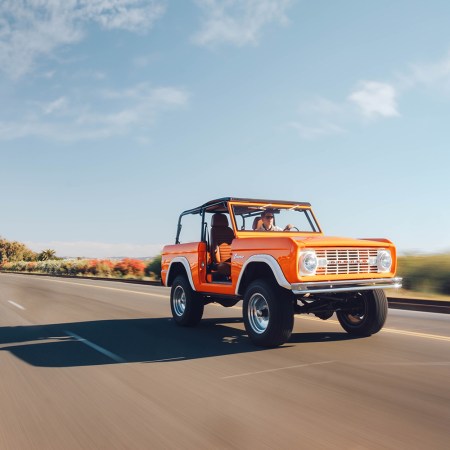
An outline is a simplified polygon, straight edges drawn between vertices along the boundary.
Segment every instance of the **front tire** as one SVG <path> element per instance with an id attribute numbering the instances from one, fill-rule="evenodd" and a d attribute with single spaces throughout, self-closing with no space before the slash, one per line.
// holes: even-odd
<path id="1" fill-rule="evenodd" d="M 173 319 L 179 326 L 194 326 L 198 324 L 202 317 L 204 309 L 204 304 L 203 300 L 192 288 L 189 282 L 185 276 L 179 275 L 174 281 L 171 290 L 170 302 Z"/>
<path id="2" fill-rule="evenodd" d="M 281 345 L 289 340 L 292 332 L 294 321 L 294 317 L 293 302 L 289 292 L 284 289 L 261 280 L 256 280 L 250 284 L 245 293 L 243 305 L 243 317 L 246 330 L 252 342 L 256 345 L 266 347 L 273 347 Z"/>
<path id="3" fill-rule="evenodd" d="M 362 336 L 369 336 L 378 332 L 381 330 L 387 318 L 388 304 L 386 296 L 383 290 L 375 290 L 371 291 L 364 291 L 360 293 L 360 298 L 356 307 L 350 310 L 337 311 L 337 317 L 344 330 L 353 335 Z"/>

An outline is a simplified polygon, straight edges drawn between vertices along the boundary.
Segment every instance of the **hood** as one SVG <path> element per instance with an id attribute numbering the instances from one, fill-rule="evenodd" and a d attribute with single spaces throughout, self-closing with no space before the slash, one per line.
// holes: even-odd
<path id="1" fill-rule="evenodd" d="M 391 247 L 392 242 L 386 239 L 378 238 L 364 238 L 358 239 L 341 237 L 325 236 L 308 236 L 290 237 L 299 247 L 369 247 L 380 248 Z"/>

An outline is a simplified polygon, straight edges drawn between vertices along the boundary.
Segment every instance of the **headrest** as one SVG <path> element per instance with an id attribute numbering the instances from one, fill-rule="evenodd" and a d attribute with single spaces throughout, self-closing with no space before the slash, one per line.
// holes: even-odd
<path id="1" fill-rule="evenodd" d="M 228 221 L 227 217 L 223 214 L 219 213 L 215 213 L 212 217 L 211 224 L 212 227 L 228 227 Z"/>
<path id="2" fill-rule="evenodd" d="M 262 222 L 262 217 L 260 216 L 256 216 L 258 217 L 255 217 L 252 225 L 252 229 L 255 230 L 261 226 Z"/>

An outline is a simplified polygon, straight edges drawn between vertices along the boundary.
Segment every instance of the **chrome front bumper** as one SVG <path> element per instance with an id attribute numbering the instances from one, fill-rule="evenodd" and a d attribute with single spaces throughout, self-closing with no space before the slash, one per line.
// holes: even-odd
<path id="1" fill-rule="evenodd" d="M 400 288 L 402 285 L 402 278 L 397 277 L 395 278 L 380 278 L 376 279 L 354 280 L 337 281 L 315 282 L 307 282 L 292 284 L 291 287 L 292 292 L 296 295 L 311 293 L 325 293 L 344 292 L 393 288 Z"/>

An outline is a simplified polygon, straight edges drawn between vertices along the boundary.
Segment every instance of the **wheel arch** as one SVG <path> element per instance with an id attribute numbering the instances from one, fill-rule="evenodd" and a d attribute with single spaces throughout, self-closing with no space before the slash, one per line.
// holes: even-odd
<path id="1" fill-rule="evenodd" d="M 182 275 L 186 276 L 193 290 L 196 291 L 193 281 L 190 266 L 188 260 L 184 257 L 175 257 L 170 263 L 167 275 L 167 279 L 166 286 L 171 287 L 175 279 L 178 275 Z"/>
<path id="2" fill-rule="evenodd" d="M 239 276 L 236 288 L 236 295 L 244 295 L 246 289 L 251 282 L 259 278 L 267 279 L 268 278 L 280 286 L 289 290 L 291 289 L 291 285 L 286 279 L 282 270 L 275 258 L 269 255 L 253 255 L 244 263 Z"/>

